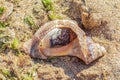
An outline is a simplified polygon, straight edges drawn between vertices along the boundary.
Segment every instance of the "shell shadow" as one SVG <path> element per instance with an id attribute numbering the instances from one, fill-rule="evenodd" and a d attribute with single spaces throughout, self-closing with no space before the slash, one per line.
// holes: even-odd
<path id="1" fill-rule="evenodd" d="M 87 65 L 81 60 L 79 58 L 70 56 L 65 56 L 63 57 L 53 57 L 49 59 L 45 60 L 42 61 L 46 64 L 54 65 L 52 66 L 56 67 L 61 68 L 63 69 L 65 74 L 71 78 L 69 79 L 72 79 L 79 80 L 77 76 L 75 76 L 83 70 L 87 69 L 96 64 L 97 60 L 96 60 L 93 62 Z M 35 60 L 35 63 L 40 63 L 41 64 L 39 60 L 36 62 Z"/>

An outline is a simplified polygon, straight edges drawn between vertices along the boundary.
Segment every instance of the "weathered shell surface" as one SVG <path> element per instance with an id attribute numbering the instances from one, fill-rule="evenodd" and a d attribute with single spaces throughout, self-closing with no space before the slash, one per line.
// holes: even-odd
<path id="1" fill-rule="evenodd" d="M 84 31 L 80 29 L 80 28 L 75 21 L 69 20 L 55 20 L 53 21 L 47 22 L 46 24 L 40 27 L 40 28 L 35 34 L 32 39 L 28 41 L 24 44 L 24 48 L 25 52 L 30 54 L 31 56 L 31 57 L 43 59 L 47 59 L 47 57 L 52 56 L 63 56 L 68 55 L 75 56 L 81 59 L 87 64 L 102 56 L 103 56 L 106 51 L 104 47 L 99 45 L 98 43 L 94 43 L 91 38 L 86 36 Z M 52 48 L 46 47 L 46 45 L 49 46 L 49 41 L 51 33 L 52 34 L 56 34 L 55 30 L 56 31 L 60 29 L 57 28 L 69 28 L 77 35 L 76 39 L 73 40 L 73 41 L 66 45 L 58 48 Z M 41 47 L 39 46 L 40 42 L 42 45 L 43 43 L 45 47 Z M 47 36 L 47 38 L 45 38 L 43 37 Z M 49 32 L 49 36 L 48 34 Z"/>

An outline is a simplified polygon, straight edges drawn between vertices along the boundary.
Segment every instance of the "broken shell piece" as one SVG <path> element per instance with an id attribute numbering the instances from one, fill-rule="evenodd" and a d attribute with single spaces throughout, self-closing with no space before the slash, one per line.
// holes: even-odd
<path id="1" fill-rule="evenodd" d="M 69 20 L 53 20 L 55 21 L 48 22 L 44 25 L 40 27 L 40 28 L 35 34 L 32 39 L 28 41 L 24 44 L 24 48 L 25 52 L 30 54 L 31 56 L 31 57 L 43 59 L 47 59 L 48 57 L 55 56 L 64 56 L 66 55 L 75 56 L 81 59 L 87 64 L 93 61 L 102 56 L 103 56 L 106 51 L 104 47 L 99 45 L 98 43 L 94 43 L 91 38 L 86 36 L 83 30 L 80 29 L 80 28 L 75 21 Z M 70 42 L 69 42 L 64 45 L 55 47 L 56 46 L 52 47 L 51 45 L 51 39 L 53 39 L 52 41 L 55 42 L 53 41 L 59 38 L 62 34 L 63 33 L 62 30 L 66 28 L 70 30 L 69 36 Z M 64 39 L 64 35 L 63 34 L 63 38 L 59 39 L 62 40 Z M 65 34 L 67 34 L 66 32 Z"/>
<path id="2" fill-rule="evenodd" d="M 0 20 L 4 21 L 4 19 L 5 21 L 7 17 L 12 13 L 13 9 L 13 4 L 5 1 L 0 1 L 1 8 L 2 7 L 4 7 L 6 9 L 4 10 L 2 15 L 0 15 Z"/>
<path id="3" fill-rule="evenodd" d="M 82 12 L 81 15 L 82 22 L 84 26 L 84 28 L 89 29 L 96 28 L 94 27 L 99 27 L 100 26 L 102 21 L 102 17 L 101 14 L 97 13 L 90 13 L 90 14 L 86 12 Z"/>

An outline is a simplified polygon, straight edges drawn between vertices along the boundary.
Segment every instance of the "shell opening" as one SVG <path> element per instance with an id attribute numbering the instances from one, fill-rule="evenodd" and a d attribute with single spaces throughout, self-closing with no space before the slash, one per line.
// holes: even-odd
<path id="1" fill-rule="evenodd" d="M 45 36 L 40 43 L 40 47 L 43 48 L 56 48 L 64 46 L 68 44 L 74 40 L 74 39 L 78 37 L 77 36 L 70 28 L 66 28 L 62 27 L 64 28 L 55 28 L 46 34 Z"/>

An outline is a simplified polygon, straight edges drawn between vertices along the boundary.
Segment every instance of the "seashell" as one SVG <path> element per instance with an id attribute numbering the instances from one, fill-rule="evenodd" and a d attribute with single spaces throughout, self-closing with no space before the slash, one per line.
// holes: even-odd
<path id="1" fill-rule="evenodd" d="M 85 62 L 87 64 L 88 64 L 93 61 L 104 55 L 104 54 L 106 51 L 104 47 L 99 45 L 98 43 L 93 42 L 93 41 L 90 37 L 86 36 L 84 31 L 81 29 L 80 28 L 76 22 L 71 20 L 56 20 L 48 22 L 45 25 L 41 26 L 37 32 L 34 35 L 32 39 L 24 43 L 24 49 L 27 54 L 28 52 L 30 56 L 34 58 L 47 59 L 48 57 L 55 56 L 64 56 L 68 55 L 71 56 L 75 56 L 79 58 Z M 69 29 L 67 30 L 69 31 L 65 30 L 70 33 L 69 34 L 67 33 L 63 34 L 63 30 L 65 31 L 64 29 Z M 57 43 L 58 45 L 57 41 L 62 45 L 59 45 L 55 46 Z M 56 40 L 56 44 L 51 44 L 54 42 L 55 43 Z M 68 35 L 67 34 L 69 35 L 69 37 L 64 35 Z M 58 37 L 62 39 L 56 39 L 58 38 Z M 65 41 L 66 41 L 65 44 L 63 44 L 64 42 Z M 62 38 L 61 37 L 62 34 Z M 65 40 L 66 39 L 68 40 Z"/>
<path id="2" fill-rule="evenodd" d="M 0 1 L 0 5 L 4 7 L 5 9 L 4 13 L 0 16 L 0 20 L 4 21 L 4 19 L 5 21 L 7 17 L 12 13 L 13 9 L 13 4 L 5 1 Z"/>

